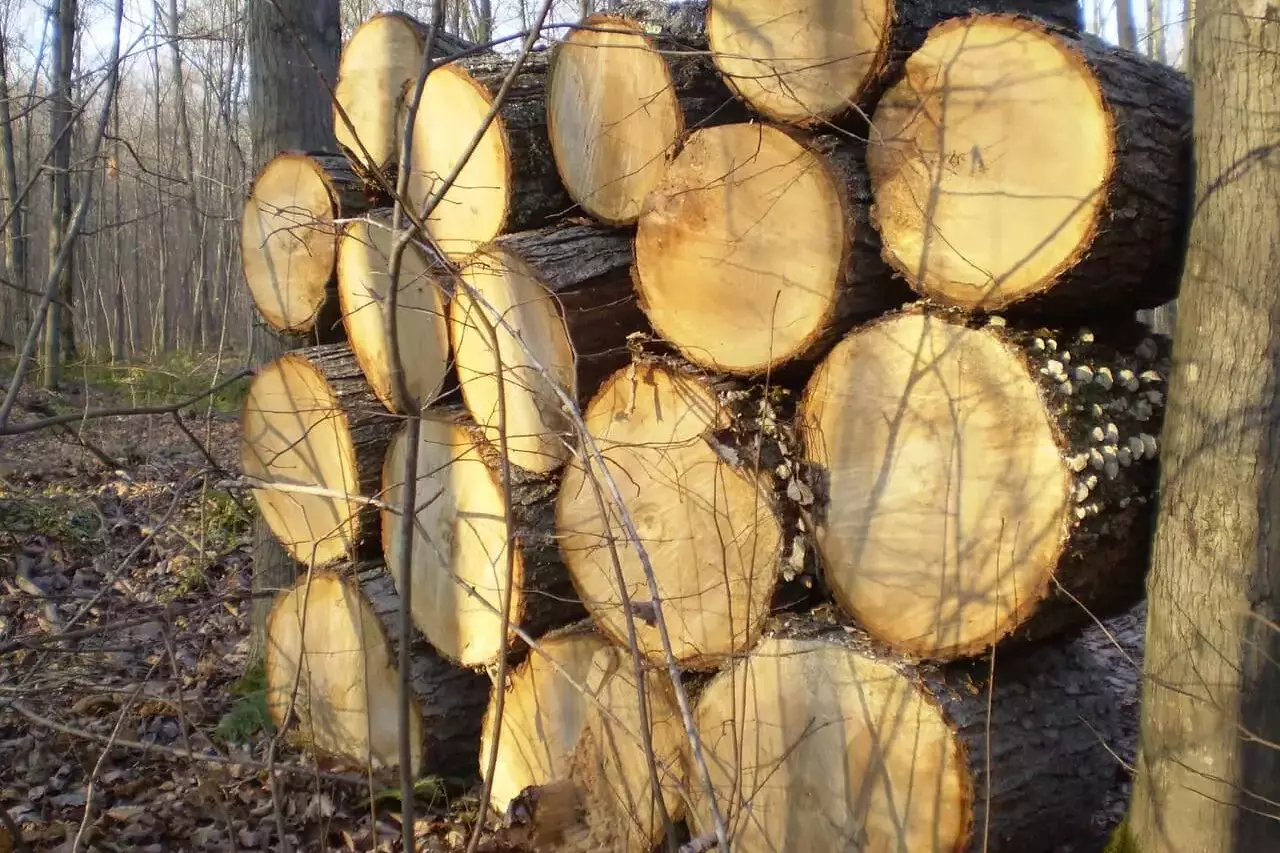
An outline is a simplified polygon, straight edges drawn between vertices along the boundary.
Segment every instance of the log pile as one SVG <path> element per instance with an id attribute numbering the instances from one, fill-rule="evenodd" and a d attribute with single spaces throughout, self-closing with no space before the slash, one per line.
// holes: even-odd
<path id="1" fill-rule="evenodd" d="M 1132 687 L 1137 649 L 1099 639 L 1143 598 L 1170 344 L 1133 322 L 1133 311 L 1162 304 L 1176 286 L 1186 224 L 1188 84 L 1177 72 L 1078 33 L 1078 5 L 1062 0 L 973 2 L 712 0 L 709 4 L 631 4 L 588 18 L 513 74 L 513 59 L 444 39 L 412 127 L 412 159 L 396 162 L 427 28 L 403 15 L 379 15 L 357 30 L 344 52 L 338 101 L 349 119 L 339 154 L 282 152 L 255 181 L 243 221 L 246 282 L 266 322 L 309 343 L 260 370 L 243 406 L 243 468 L 272 531 L 311 572 L 279 597 L 268 624 L 271 708 L 280 723 L 296 722 L 316 752 L 380 773 L 399 764 L 396 695 L 403 680 L 413 699 L 413 772 L 473 781 L 494 763 L 489 805 L 548 848 L 646 851 L 667 839 L 663 815 L 704 845 L 715 825 L 680 707 L 684 697 L 734 850 L 1038 851 L 1085 841 L 1118 768 L 1107 744 L 1132 749 L 1132 721 L 1120 694 Z M 423 225 L 397 263 L 384 178 L 407 170 L 407 199 Z M 409 578 L 411 673 L 398 673 L 400 592 Z M 408 484 L 416 486 L 410 537 L 399 534 Z"/>

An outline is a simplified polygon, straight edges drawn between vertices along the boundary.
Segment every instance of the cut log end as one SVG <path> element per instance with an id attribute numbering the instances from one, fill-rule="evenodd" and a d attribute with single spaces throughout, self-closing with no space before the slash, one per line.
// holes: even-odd
<path id="1" fill-rule="evenodd" d="M 1109 602 L 1127 605 L 1140 593 L 1149 518 L 1138 508 L 1148 500 L 1155 447 L 1152 400 L 1132 370 L 1121 369 L 1114 358 L 1089 365 L 1090 344 L 1057 353 L 1023 347 L 1000 326 L 973 327 L 917 310 L 871 324 L 849 335 L 824 361 L 807 386 L 800 408 L 807 456 L 824 474 L 825 514 L 816 525 L 825 576 L 838 602 L 878 639 L 913 655 L 943 659 L 978 654 L 1009 634 L 1057 630 L 1088 619 L 1086 609 Z M 1083 599 L 1054 612 L 1045 602 L 1058 596 L 1057 582 Z"/>
<path id="2" fill-rule="evenodd" d="M 781 5 L 773 0 L 715 0 L 709 4 L 707 31 L 713 58 L 728 84 L 761 114 L 784 123 L 809 124 L 844 113 L 856 104 L 867 85 L 883 67 L 887 30 L 893 15 L 892 4 L 883 0 L 859 0 L 855 2 L 820 2 L 789 0 Z"/>
<path id="3" fill-rule="evenodd" d="M 427 411 L 422 421 L 418 454 L 417 514 L 412 555 L 413 586 L 411 608 L 415 623 L 440 654 L 465 666 L 482 666 L 496 661 L 505 645 L 501 633 L 501 611 L 507 588 L 507 531 L 503 490 L 481 456 L 470 431 L 451 417 Z M 384 467 L 384 492 L 390 507 L 400 507 L 407 433 L 401 431 L 392 439 Z M 388 564 L 399 587 L 405 567 L 398 540 L 399 512 L 383 511 L 383 542 Z M 523 591 L 524 564 L 518 549 L 513 555 L 511 625 L 520 625 L 525 607 Z"/>
<path id="4" fill-rule="evenodd" d="M 282 595 L 268 617 L 265 665 L 269 708 L 277 725 L 284 723 L 291 696 L 303 736 L 314 751 L 363 765 L 367 759 L 375 770 L 399 766 L 398 725 L 397 711 L 400 680 L 395 659 L 379 618 L 357 589 L 335 574 L 320 572 Z M 423 723 L 420 708 L 412 707 L 410 720 L 413 770 L 416 776 L 422 765 Z M 300 682 L 296 695 L 293 690 L 296 681 Z"/>
<path id="5" fill-rule="evenodd" d="M 1115 128 L 1098 79 L 1076 48 L 1031 20 L 1001 15 L 948 20 L 933 29 L 922 47 L 907 60 L 904 77 L 884 96 L 875 112 L 867 159 L 875 197 L 875 217 L 884 241 L 886 258 L 923 294 L 957 307 L 995 311 L 1044 291 L 1083 256 L 1100 228 L 1114 166 Z"/>
<path id="6" fill-rule="evenodd" d="M 602 848 L 641 852 L 650 850 L 664 831 L 652 799 L 652 779 L 640 739 L 641 719 L 636 682 L 630 656 L 595 633 L 574 628 L 544 637 L 541 650 L 610 713 L 602 711 L 540 654 L 532 655 L 513 672 L 504 701 L 503 719 L 490 805 L 500 813 L 507 813 L 512 801 L 532 786 L 556 788 L 567 779 L 583 790 L 582 804 L 589 812 L 585 823 L 596 824 L 604 820 L 611 824 L 609 835 L 619 845 Z M 648 672 L 644 679 L 651 735 L 666 808 L 674 821 L 683 814 L 679 793 L 685 784 L 684 733 L 669 683 L 660 673 Z M 487 767 L 494 734 L 495 707 L 492 699 L 481 743 L 481 768 Z"/>
<path id="7" fill-rule="evenodd" d="M 275 330 L 292 334 L 311 333 L 329 297 L 339 234 L 334 224 L 335 212 L 334 190 L 323 167 L 313 158 L 301 153 L 285 152 L 274 157 L 257 176 L 243 210 L 241 222 L 241 248 L 244 274 L 250 292 L 265 321 Z"/>
<path id="8" fill-rule="evenodd" d="M 841 192 L 821 159 L 781 130 L 760 124 L 732 124 L 694 131 L 647 202 L 636 236 L 636 287 L 649 321 L 691 361 L 717 370 L 746 374 L 760 372 L 805 352 L 825 330 L 845 284 L 846 220 Z"/>
<path id="9" fill-rule="evenodd" d="M 335 89 L 334 128 L 337 142 L 354 162 L 366 169 L 375 168 L 380 170 L 394 164 L 398 158 L 402 125 L 401 109 L 406 88 L 417 78 L 424 47 L 422 25 L 405 15 L 398 13 L 381 13 L 373 16 L 356 28 L 342 50 Z M 351 125 L 343 117 L 344 112 Z"/>
<path id="10" fill-rule="evenodd" d="M 637 22 L 619 16 L 597 15 L 586 18 L 582 26 L 601 28 L 573 30 L 558 48 L 548 84 L 547 115 L 548 131 L 558 170 L 570 196 L 590 214 L 611 225 L 627 225 L 639 216 L 645 196 L 655 187 L 683 130 L 681 110 L 666 63 Z"/>
<path id="11" fill-rule="evenodd" d="M 329 345 L 286 353 L 262 368 L 252 381 L 242 406 L 241 457 L 243 473 L 256 483 L 253 492 L 265 522 L 294 558 L 305 565 L 320 566 L 364 549 L 372 512 L 362 497 L 373 496 L 387 441 L 394 424 L 365 381 L 349 348 L 344 345 Z"/>
<path id="12" fill-rule="evenodd" d="M 779 572 L 780 525 L 759 483 L 726 463 L 702 436 L 725 424 L 726 414 L 712 390 L 697 377 L 682 375 L 654 365 L 636 365 L 613 374 L 587 408 L 584 418 L 633 522 L 655 576 L 675 658 L 691 669 L 714 668 L 726 657 L 751 647 L 766 617 Z M 603 483 L 599 499 L 579 459 L 567 465 L 557 505 L 556 528 L 567 567 L 586 607 L 610 638 L 627 644 L 627 618 L 611 552 L 615 550 L 635 620 L 638 645 L 651 660 L 663 661 L 663 645 L 649 605 L 651 597 L 644 566 Z M 609 509 L 607 525 L 601 515 L 598 499 Z"/>
<path id="13" fill-rule="evenodd" d="M 490 441 L 499 444 L 500 428 L 504 428 L 509 460 L 530 472 L 546 473 L 560 467 L 569 454 L 567 442 L 573 437 L 560 400 L 550 382 L 555 381 L 576 400 L 575 353 L 555 298 L 540 282 L 536 272 L 515 253 L 493 244 L 483 250 L 461 271 L 462 278 L 480 297 L 461 287 L 450 305 L 451 330 L 460 384 L 466 404 Z"/>
<path id="14" fill-rule="evenodd" d="M 344 231 L 338 255 L 338 286 L 342 316 L 350 345 L 376 396 L 389 410 L 404 412 L 416 401 L 419 407 L 429 405 L 442 390 L 448 372 L 450 352 L 442 265 L 431 261 L 423 250 L 412 244 L 402 253 L 397 296 L 397 333 L 400 361 L 410 401 L 397 401 L 392 379 L 392 367 L 386 331 L 387 299 L 390 286 L 390 268 L 394 239 L 388 211 L 380 211 L 365 219 L 354 220 Z"/>
<path id="15" fill-rule="evenodd" d="M 960 746 L 940 709 L 912 681 L 884 663 L 821 639 L 763 639 L 750 656 L 711 681 L 700 697 L 695 713 L 714 787 L 735 849 L 748 853 L 783 850 L 904 850 L 945 852 L 962 850 L 969 830 L 972 794 Z M 712 830 L 705 794 L 695 785 L 691 816 L 696 832 Z"/>

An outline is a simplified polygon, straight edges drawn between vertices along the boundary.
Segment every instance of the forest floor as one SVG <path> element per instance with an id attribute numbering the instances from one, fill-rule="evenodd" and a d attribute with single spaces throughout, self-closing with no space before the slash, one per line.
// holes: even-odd
<path id="1" fill-rule="evenodd" d="M 353 768 L 320 767 L 272 730 L 259 670 L 247 674 L 252 496 L 233 481 L 239 468 L 237 406 L 243 388 L 233 387 L 183 413 L 181 424 L 171 415 L 112 417 L 0 439 L 0 819 L 0 851 L 221 851 L 280 850 L 279 833 L 289 836 L 291 850 L 399 850 L 399 792 L 378 787 Z M 160 371 L 154 368 L 84 369 L 59 393 L 24 390 L 12 417 L 13 424 L 91 408 L 165 404 L 211 386 L 212 361 Z M 449 797 L 426 786 L 415 799 L 420 851 L 460 850 L 476 799 Z M 240 365 L 221 365 L 220 376 L 233 375 Z M 505 849 L 488 838 L 487 850 Z M 25 847 L 13 844 L 16 828 Z"/>

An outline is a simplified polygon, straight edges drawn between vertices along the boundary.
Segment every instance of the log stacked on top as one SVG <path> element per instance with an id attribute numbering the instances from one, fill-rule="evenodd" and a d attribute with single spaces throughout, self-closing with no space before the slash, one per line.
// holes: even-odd
<path id="1" fill-rule="evenodd" d="M 532 54 L 495 111 L 511 60 L 474 50 L 428 76 L 409 164 L 393 164 L 393 125 L 422 54 L 421 26 L 402 16 L 377 16 L 355 32 L 342 68 L 357 135 L 341 139 L 346 156 L 283 154 L 260 175 L 245 213 L 245 276 L 266 320 L 281 330 L 340 339 L 284 355 L 257 376 L 244 407 L 244 465 L 272 530 L 316 574 L 281 596 L 269 624 L 273 697 L 301 686 L 295 709 L 318 751 L 381 768 L 394 766 L 398 589 L 412 575 L 416 772 L 483 771 L 494 753 L 493 807 L 521 810 L 543 792 L 581 791 L 586 821 L 610 849 L 647 850 L 664 835 L 654 795 L 696 834 L 712 829 L 665 667 L 710 675 L 692 710 L 735 849 L 1037 850 L 1050 812 L 1062 841 L 1085 836 L 1114 769 L 1093 731 L 1123 739 L 1128 727 L 1104 676 L 1129 665 L 1073 630 L 1123 613 L 1142 597 L 1169 345 L 1129 323 L 1133 309 L 1162 303 L 1175 285 L 1186 214 L 1188 84 L 1175 72 L 1077 33 L 1077 4 L 1047 0 L 998 6 L 1037 15 L 968 14 L 968 3 L 714 0 L 706 4 L 629 6 L 587 19 L 551 50 Z M 386 197 L 359 178 L 394 166 L 408 170 L 411 205 L 434 206 L 402 262 L 395 318 L 408 401 L 396 392 L 387 333 L 392 245 Z M 396 535 L 407 470 L 406 416 L 420 417 L 411 556 Z M 782 589 L 797 571 L 814 594 L 793 614 L 779 616 Z M 328 652 L 353 651 L 350 666 L 312 662 L 311 631 Z M 505 655 L 513 664 L 508 683 L 488 691 L 478 685 Z M 460 725 L 488 697 L 484 735 Z"/>

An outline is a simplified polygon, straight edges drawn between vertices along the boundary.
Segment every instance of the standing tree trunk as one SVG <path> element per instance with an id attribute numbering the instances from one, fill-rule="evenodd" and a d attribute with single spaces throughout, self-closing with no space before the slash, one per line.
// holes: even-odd
<path id="1" fill-rule="evenodd" d="M 7 68 L 7 36 L 0 35 L 0 189 L 7 203 L 0 213 L 9 219 L 2 234 L 5 263 L 4 274 L 10 286 L 2 288 L 7 298 L 0 300 L 0 338 L 16 342 L 20 333 L 26 333 L 19 325 L 18 318 L 27 316 L 24 297 L 17 288 L 25 287 L 25 239 L 23 235 L 23 210 L 18 198 L 15 146 L 9 102 L 10 90 Z M 12 338 L 3 338 L 8 333 Z"/>
<path id="2" fill-rule="evenodd" d="M 53 52 L 54 60 L 50 131 L 52 145 L 51 181 L 52 197 L 49 237 L 49 261 L 52 274 L 71 217 L 70 168 L 72 135 L 71 126 L 74 120 L 71 89 L 77 10 L 76 0 L 59 0 L 55 8 Z M 74 341 L 63 341 L 63 311 L 70 317 L 72 308 L 73 262 L 68 259 L 57 288 L 58 299 L 51 303 L 45 319 L 42 384 L 46 388 L 56 388 L 59 383 L 64 344 L 70 352 Z"/>
<path id="3" fill-rule="evenodd" d="M 1120 47 L 1131 50 L 1137 50 L 1137 36 L 1136 25 L 1133 13 L 1133 0 L 1117 0 L 1116 6 L 1117 11 L 1118 42 Z"/>
<path id="4" fill-rule="evenodd" d="M 249 115 L 254 173 L 281 149 L 334 150 L 336 145 L 333 132 L 332 109 L 328 94 L 336 79 L 341 35 L 339 0 L 249 0 L 247 38 L 250 67 Z M 285 589 L 293 583 L 297 567 L 271 535 L 263 519 L 255 520 L 253 590 Z M 286 351 L 289 344 L 258 321 L 252 326 L 250 350 L 252 363 L 261 365 Z M 250 659 L 261 659 L 266 618 L 271 604 L 270 599 L 254 599 Z"/>
<path id="5" fill-rule="evenodd" d="M 1253 13 L 1227 0 L 1201 0 L 1197 16 L 1191 74 L 1195 90 L 1196 208 L 1180 295 L 1159 510 L 1150 577 L 1141 748 L 1128 828 L 1140 853 L 1238 853 L 1280 849 L 1280 826 L 1274 805 L 1280 798 L 1280 606 L 1280 530 L 1273 521 L 1280 510 L 1280 245 L 1280 172 L 1274 163 L 1280 144 L 1280 24 L 1259 5 Z"/>

